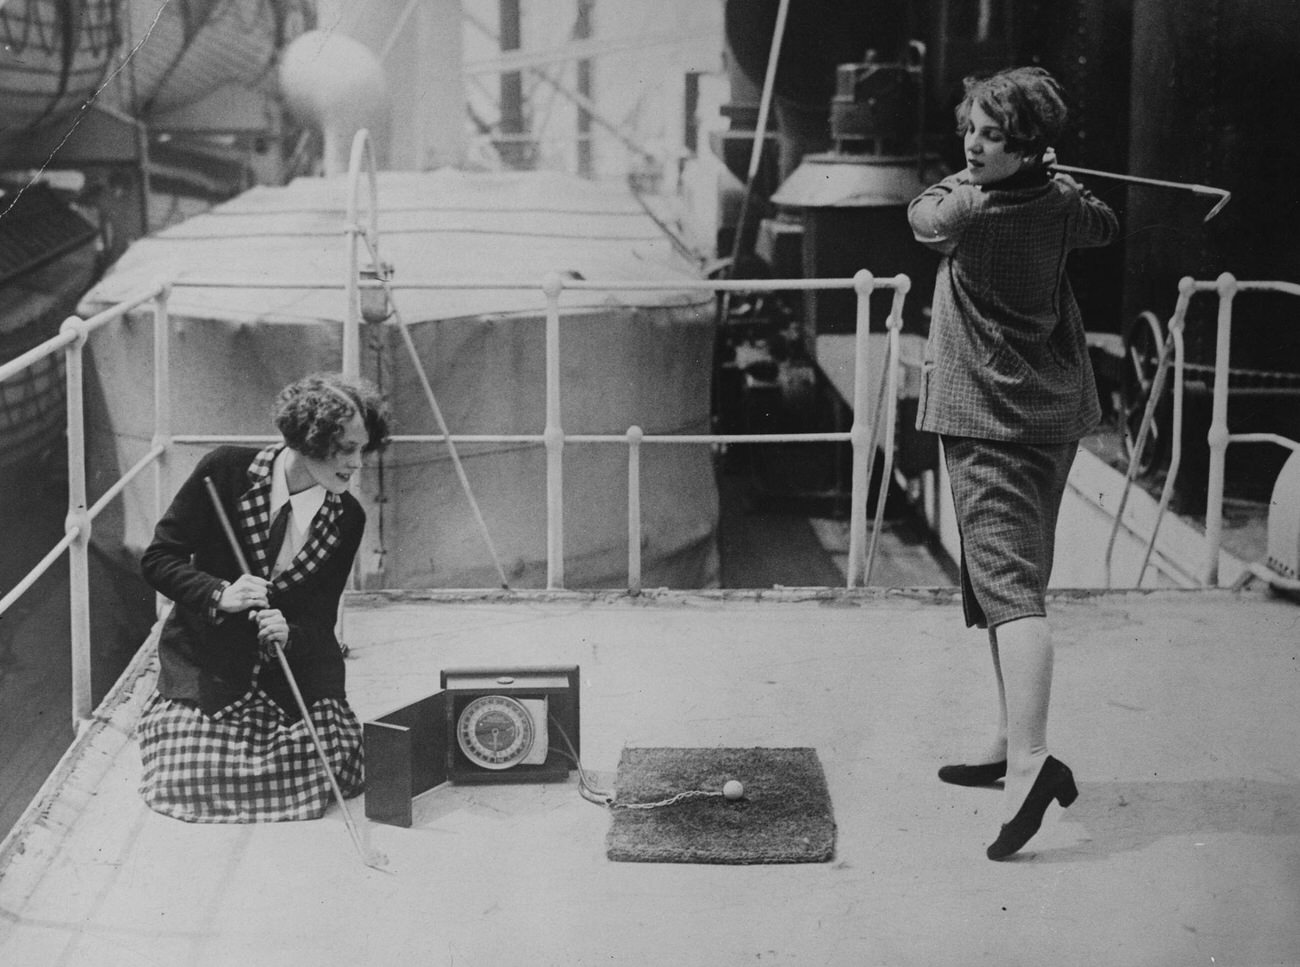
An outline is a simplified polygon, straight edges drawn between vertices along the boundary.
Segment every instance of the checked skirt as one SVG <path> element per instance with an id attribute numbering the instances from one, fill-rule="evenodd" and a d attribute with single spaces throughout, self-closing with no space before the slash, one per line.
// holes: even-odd
<path id="1" fill-rule="evenodd" d="M 949 473 L 961 545 L 962 598 L 967 626 L 987 628 L 1020 618 L 1046 615 L 1045 594 L 1052 571 L 1057 520 L 1078 444 L 1033 444 L 942 435 L 944 454 Z"/>
<path id="2" fill-rule="evenodd" d="M 140 792 L 149 806 L 156 811 L 188 822 L 243 823 L 317 819 L 332 801 L 333 792 L 303 719 L 293 720 L 258 688 L 209 717 L 192 704 L 153 694 L 136 729 L 143 765 Z M 363 789 L 362 728 L 345 699 L 319 698 L 310 708 L 311 719 L 344 796 L 350 798 Z"/>

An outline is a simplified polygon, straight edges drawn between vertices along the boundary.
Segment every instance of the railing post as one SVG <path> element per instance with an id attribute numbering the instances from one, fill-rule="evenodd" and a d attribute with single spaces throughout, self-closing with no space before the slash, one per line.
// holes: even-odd
<path id="1" fill-rule="evenodd" d="M 1183 408 L 1185 381 L 1185 348 L 1184 337 L 1187 305 L 1183 297 L 1184 285 L 1189 299 L 1195 287 L 1194 282 L 1189 276 L 1180 281 L 1180 294 L 1175 313 L 1169 324 L 1169 336 L 1173 346 L 1173 402 L 1170 441 L 1170 456 L 1155 521 L 1145 551 L 1135 586 L 1140 588 L 1155 548 L 1160 527 L 1171 500 L 1181 467 L 1182 446 Z M 1135 463 L 1141 453 L 1135 450 Z M 1154 419 L 1154 409 L 1149 405 L 1152 411 L 1151 418 Z M 1154 386 L 1151 394 L 1157 395 Z"/>
<path id="2" fill-rule="evenodd" d="M 863 586 L 865 580 L 866 534 L 866 503 L 869 490 L 869 470 L 873 458 L 867 414 L 868 404 L 868 350 L 870 311 L 870 296 L 875 286 L 874 275 L 865 269 L 857 272 L 853 278 L 856 297 L 856 320 L 853 404 L 853 420 L 850 432 L 852 451 L 852 468 L 849 549 L 846 585 L 850 588 Z"/>
<path id="3" fill-rule="evenodd" d="M 863 584 L 870 583 L 881 532 L 889 482 L 892 477 L 895 448 L 899 378 L 901 362 L 900 334 L 903 323 L 903 303 L 912 283 L 907 275 L 900 274 L 893 278 L 894 291 L 890 314 L 886 322 L 888 333 L 888 368 L 885 382 L 887 387 L 882 416 L 878 413 L 876 422 L 884 418 L 883 449 L 884 457 L 880 488 L 878 492 L 872 532 L 864 568 Z"/>
<path id="4" fill-rule="evenodd" d="M 1217 278 L 1216 283 L 1219 298 L 1212 413 L 1212 418 L 1207 440 L 1209 447 L 1209 462 L 1206 511 L 1206 558 L 1203 583 L 1212 587 L 1218 584 L 1219 559 L 1222 534 L 1222 516 L 1226 455 L 1229 438 L 1227 419 L 1232 303 L 1237 290 L 1237 281 L 1231 273 L 1224 272 Z"/>
<path id="5" fill-rule="evenodd" d="M 348 174 L 347 213 L 345 229 L 348 235 L 348 258 L 345 281 L 347 306 L 342 335 L 342 355 L 341 370 L 345 376 L 354 378 L 360 374 L 360 342 L 359 335 L 361 314 L 359 284 L 360 261 L 359 256 L 359 235 L 365 234 L 373 242 L 377 234 L 378 208 L 375 162 L 368 129 L 362 128 L 356 132 L 352 142 Z M 368 178 L 369 192 L 369 228 L 363 228 L 360 223 L 359 202 L 359 180 L 364 166 Z"/>
<path id="6" fill-rule="evenodd" d="M 346 269 L 346 311 L 341 334 L 341 372 L 346 376 L 355 377 L 359 372 L 360 342 L 359 338 L 360 318 L 360 309 L 358 236 L 364 229 L 350 220 L 345 230 L 348 234 L 348 259 Z"/>
<path id="7" fill-rule="evenodd" d="M 360 282 L 359 237 L 364 235 L 376 269 L 380 270 L 380 261 L 376 250 L 378 229 L 378 195 L 376 167 L 368 129 L 362 127 L 354 135 L 351 147 L 348 172 L 346 231 L 348 237 L 345 288 L 347 306 L 341 336 L 341 371 L 346 378 L 355 379 L 360 375 L 360 329 L 362 316 Z M 370 223 L 368 230 L 361 227 L 358 206 L 359 182 L 363 166 L 368 174 Z M 349 586 L 354 589 L 362 584 L 363 559 L 359 554 L 352 564 Z M 344 626 L 345 596 L 340 596 L 336 619 L 336 631 L 340 642 L 346 643 Z M 359 491 L 359 484 L 355 477 L 349 487 L 355 497 Z"/>
<path id="8" fill-rule="evenodd" d="M 639 593 L 642 588 L 641 536 L 642 532 L 640 474 L 640 455 L 643 430 L 635 425 L 627 429 L 628 451 L 628 585 L 630 592 Z"/>
<path id="9" fill-rule="evenodd" d="M 154 307 L 154 446 L 161 449 L 161 454 L 153 466 L 155 506 L 154 520 L 160 520 L 165 511 L 170 493 L 168 462 L 171 454 L 172 412 L 170 401 L 170 328 L 168 306 L 171 288 L 169 283 L 156 295 Z M 167 606 L 167 598 L 159 592 L 155 597 L 155 613 L 161 617 Z"/>
<path id="10" fill-rule="evenodd" d="M 69 546 L 71 661 L 71 702 L 74 733 L 90 720 L 92 708 L 89 599 L 89 553 L 90 521 L 88 510 L 85 459 L 83 352 L 87 334 L 80 317 L 72 316 L 64 321 L 60 331 L 76 334 L 75 340 L 68 345 L 66 352 L 67 445 L 68 461 L 68 511 L 65 523 L 65 533 L 73 536 Z"/>
<path id="11" fill-rule="evenodd" d="M 341 350 L 342 358 L 339 362 L 339 370 L 346 376 L 355 377 L 360 371 L 361 341 L 361 293 L 356 281 L 360 271 L 356 253 L 357 235 L 361 230 L 359 225 L 347 225 L 347 315 L 343 319 L 342 343 Z"/>
<path id="12" fill-rule="evenodd" d="M 545 361 L 546 369 L 546 423 L 543 435 L 547 458 L 547 544 L 548 564 L 547 589 L 564 588 L 563 485 L 563 459 L 564 436 L 561 424 L 560 391 L 560 370 L 559 297 L 564 285 L 559 273 L 549 273 L 544 280 L 543 289 L 546 299 Z"/>
<path id="13" fill-rule="evenodd" d="M 1166 383 L 1171 352 L 1180 354 L 1182 345 L 1180 338 L 1162 344 L 1154 373 L 1149 387 L 1142 420 L 1130 455 L 1118 504 L 1114 512 L 1103 561 L 1104 587 L 1108 589 L 1113 586 L 1113 556 L 1118 534 L 1141 464 L 1141 459 L 1155 425 L 1155 416 Z M 1188 275 L 1179 280 L 1175 309 L 1169 323 L 1169 332 L 1181 334 L 1191 298 L 1196 289 L 1194 280 Z M 1175 397 L 1174 420 L 1171 432 L 1175 457 L 1180 455 L 1181 424 L 1182 362 L 1181 355 L 1175 355 Z M 1158 522 L 1151 534 L 1146 555 L 1134 587 L 1140 586 L 1146 569 L 1146 563 L 1154 546 L 1159 526 Z M 1167 490 L 1172 484 L 1178 463 L 1173 459 L 1166 480 Z"/>

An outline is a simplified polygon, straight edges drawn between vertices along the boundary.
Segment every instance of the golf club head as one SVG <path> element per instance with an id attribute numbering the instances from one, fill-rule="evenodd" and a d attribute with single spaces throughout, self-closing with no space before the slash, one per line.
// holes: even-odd
<path id="1" fill-rule="evenodd" d="M 1205 223 L 1209 221 L 1213 218 L 1224 208 L 1231 198 L 1231 193 L 1226 190 L 1213 190 L 1222 196 L 1219 199 L 1206 215 L 1203 220 Z"/>

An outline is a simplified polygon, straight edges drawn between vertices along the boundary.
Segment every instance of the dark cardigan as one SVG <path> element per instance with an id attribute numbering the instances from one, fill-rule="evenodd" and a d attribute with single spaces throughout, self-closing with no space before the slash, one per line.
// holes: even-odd
<path id="1" fill-rule="evenodd" d="M 224 581 L 233 583 L 241 574 L 203 481 L 210 475 L 229 516 L 240 531 L 235 507 L 254 482 L 248 472 L 259 449 L 224 445 L 203 457 L 155 528 L 154 539 L 141 558 L 144 579 L 176 604 L 160 632 L 158 691 L 166 698 L 192 701 L 210 715 L 248 692 L 259 653 L 255 624 L 244 614 L 217 613 L 213 607 Z M 320 566 L 299 583 L 272 595 L 270 605 L 282 611 L 290 627 L 286 656 L 306 703 L 325 697 L 345 698 L 345 668 L 335 631 L 338 608 L 364 530 L 366 514 L 351 493 L 344 493 L 337 523 L 339 542 Z M 277 661 L 263 661 L 257 684 L 290 715 L 297 715 L 297 705 Z M 254 559 L 245 543 L 244 556 Z"/>

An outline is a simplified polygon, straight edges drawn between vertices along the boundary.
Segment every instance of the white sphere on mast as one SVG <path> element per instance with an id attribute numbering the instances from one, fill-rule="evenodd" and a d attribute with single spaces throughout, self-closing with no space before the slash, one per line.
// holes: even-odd
<path id="1" fill-rule="evenodd" d="M 314 30 L 297 37 L 284 49 L 279 69 L 280 88 L 286 105 L 301 122 L 346 135 L 381 120 L 387 104 L 387 85 L 383 69 L 374 53 L 359 41 L 332 31 Z"/>

